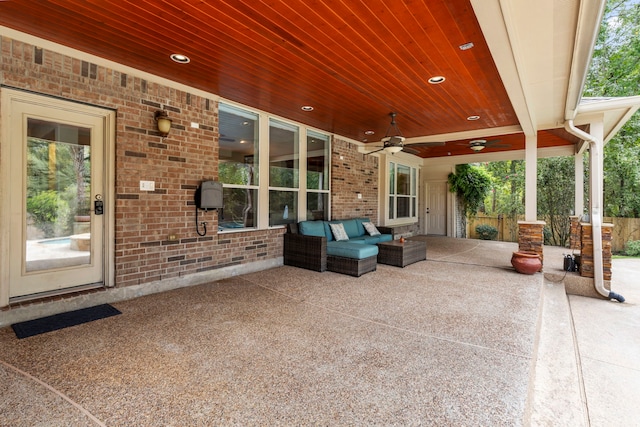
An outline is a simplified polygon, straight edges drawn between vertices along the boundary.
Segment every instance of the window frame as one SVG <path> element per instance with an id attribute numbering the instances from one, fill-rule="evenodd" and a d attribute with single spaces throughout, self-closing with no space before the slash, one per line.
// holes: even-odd
<path id="1" fill-rule="evenodd" d="M 381 209 L 384 213 L 384 225 L 398 225 L 414 223 L 418 222 L 419 218 L 420 200 L 419 193 L 420 165 L 398 155 L 392 156 L 385 156 L 384 167 L 380 174 L 382 182 L 380 187 L 384 189 L 383 201 L 381 204 Z M 399 195 L 397 190 L 399 181 L 398 172 L 398 166 L 409 169 L 409 195 Z M 398 199 L 403 199 L 408 198 L 409 211 L 409 216 L 398 218 Z"/>
<path id="2" fill-rule="evenodd" d="M 243 232 L 282 228 L 287 224 L 278 224 L 270 225 L 270 208 L 269 204 L 270 192 L 275 191 L 289 191 L 297 193 L 297 209 L 293 212 L 288 208 L 288 215 L 291 220 L 300 221 L 307 219 L 307 192 L 321 192 L 327 194 L 326 216 L 330 216 L 331 166 L 331 154 L 332 134 L 264 112 L 255 110 L 226 100 L 220 100 L 218 104 L 218 114 L 222 108 L 229 107 L 233 110 L 244 111 L 247 115 L 258 115 L 257 122 L 257 158 L 256 173 L 260 176 L 256 185 L 222 184 L 224 188 L 245 188 L 257 191 L 256 216 L 256 221 L 252 227 L 223 229 L 218 228 L 218 234 Z M 297 147 L 293 155 L 297 157 L 297 174 L 295 178 L 296 184 L 292 187 L 270 186 L 270 145 L 269 136 L 272 123 L 297 129 Z M 328 144 L 327 151 L 327 163 L 326 170 L 329 175 L 327 179 L 328 188 L 320 190 L 307 190 L 307 133 L 323 136 Z"/>

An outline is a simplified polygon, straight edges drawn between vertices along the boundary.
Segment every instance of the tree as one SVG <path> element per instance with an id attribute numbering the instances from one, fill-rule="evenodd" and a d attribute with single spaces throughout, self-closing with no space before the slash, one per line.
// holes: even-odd
<path id="1" fill-rule="evenodd" d="M 493 215 L 506 216 L 509 220 L 510 227 L 509 231 L 511 239 L 515 239 L 518 231 L 517 224 L 517 220 L 518 216 L 524 213 L 524 177 L 525 165 L 523 160 L 514 160 L 510 161 L 491 162 L 483 165 L 492 178 L 491 200 L 490 204 L 484 203 L 492 207 L 485 212 Z"/>
<path id="2" fill-rule="evenodd" d="M 608 0 L 606 8 L 583 95 L 589 97 L 612 97 L 637 95 L 640 87 L 640 17 L 640 2 L 628 0 Z M 606 216 L 640 217 L 640 116 L 636 113 L 609 143 L 604 148 L 604 210 Z"/>
<path id="3" fill-rule="evenodd" d="M 467 215 L 474 215 L 478 212 L 491 188 L 491 178 L 485 170 L 479 167 L 467 164 L 456 165 L 456 173 L 449 173 L 448 180 L 450 188 L 450 192 L 457 194 L 459 215 L 463 226 L 460 227 L 462 232 L 462 237 L 466 237 L 466 221 Z"/>
<path id="4" fill-rule="evenodd" d="M 570 217 L 573 213 L 575 188 L 574 181 L 574 171 L 575 165 L 571 157 L 554 157 L 550 158 L 539 159 L 538 163 L 537 186 L 537 203 L 538 215 L 546 220 L 545 235 L 545 243 L 557 246 L 566 246 L 570 232 Z"/>

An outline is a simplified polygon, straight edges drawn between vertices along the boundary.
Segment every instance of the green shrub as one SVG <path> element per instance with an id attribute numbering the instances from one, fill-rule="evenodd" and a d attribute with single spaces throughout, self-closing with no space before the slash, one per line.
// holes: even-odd
<path id="1" fill-rule="evenodd" d="M 483 240 L 496 240 L 496 239 L 498 235 L 498 230 L 494 227 L 493 226 L 484 224 L 485 225 L 480 225 L 476 226 L 476 232 L 479 238 Z"/>
<path id="2" fill-rule="evenodd" d="M 58 192 L 54 190 L 49 190 L 41 192 L 35 196 L 27 198 L 27 211 L 33 219 L 36 226 L 42 230 L 46 238 L 55 237 L 58 226 L 58 221 L 65 222 L 69 212 L 68 203 L 60 198 Z"/>
<path id="3" fill-rule="evenodd" d="M 640 256 L 640 240 L 635 240 L 637 241 L 628 241 L 625 248 L 626 255 L 631 256 Z"/>

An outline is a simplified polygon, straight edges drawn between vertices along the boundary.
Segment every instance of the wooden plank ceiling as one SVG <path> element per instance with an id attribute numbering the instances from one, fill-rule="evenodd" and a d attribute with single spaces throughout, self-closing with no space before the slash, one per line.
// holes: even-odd
<path id="1" fill-rule="evenodd" d="M 352 0 L 333 1 L 307 0 L 198 1 L 194 0 L 49 0 L 27 1 L 10 0 L 0 2 L 0 25 L 15 29 L 216 94 L 222 97 L 327 131 L 376 145 L 388 130 L 390 112 L 397 112 L 397 123 L 403 135 L 410 138 L 514 125 L 518 122 L 470 4 L 469 0 L 424 0 L 420 1 Z M 420 148 L 417 155 L 424 157 L 469 154 L 468 140 L 448 142 L 446 146 Z M 495 135 L 501 142 L 486 150 L 522 149 L 525 137 L 517 135 Z M 540 146 L 572 143 L 549 133 L 540 133 Z M 174 52 L 190 57 L 189 64 L 178 64 L 169 59 Z M 431 84 L 427 81 L 436 75 L 446 78 L 442 84 Z M 313 106 L 313 112 L 302 111 L 302 106 Z M 460 47 L 470 43 L 474 46 L 465 50 Z M 471 116 L 479 116 L 478 120 L 467 120 Z"/>

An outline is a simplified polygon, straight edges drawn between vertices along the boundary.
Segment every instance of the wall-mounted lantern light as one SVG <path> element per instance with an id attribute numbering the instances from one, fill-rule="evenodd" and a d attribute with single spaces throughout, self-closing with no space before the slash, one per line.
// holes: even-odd
<path id="1" fill-rule="evenodd" d="M 157 110 L 154 115 L 154 119 L 157 124 L 157 128 L 162 137 L 166 137 L 169 133 L 171 128 L 172 120 L 168 116 L 166 110 Z"/>

